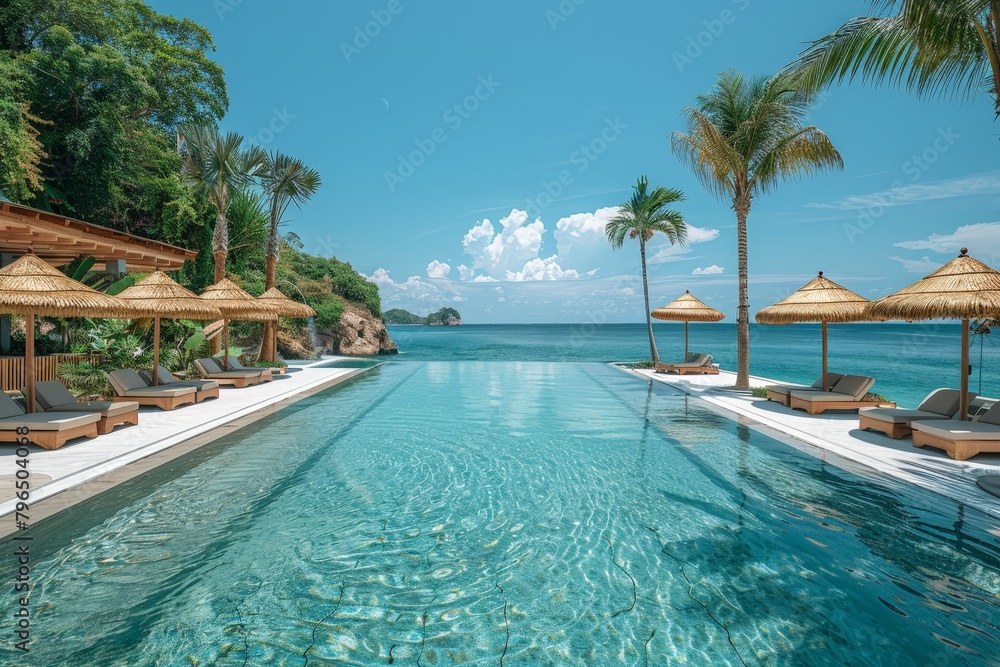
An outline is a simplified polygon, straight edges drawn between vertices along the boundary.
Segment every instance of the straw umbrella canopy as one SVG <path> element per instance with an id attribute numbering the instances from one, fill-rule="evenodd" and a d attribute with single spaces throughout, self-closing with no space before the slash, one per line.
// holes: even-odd
<path id="1" fill-rule="evenodd" d="M 688 355 L 689 341 L 689 322 L 717 322 L 725 319 L 725 314 L 708 306 L 692 295 L 689 290 L 683 295 L 662 308 L 652 311 L 651 316 L 656 319 L 670 321 L 683 321 L 685 329 L 685 359 Z"/>
<path id="2" fill-rule="evenodd" d="M 183 287 L 162 271 L 156 271 L 119 294 L 118 297 L 130 304 L 139 315 L 154 318 L 154 355 L 151 379 L 154 386 L 158 384 L 158 369 L 160 354 L 160 318 L 181 318 L 197 320 L 218 319 L 223 315 L 218 308 Z"/>
<path id="3" fill-rule="evenodd" d="M 962 346 L 960 380 L 961 397 L 960 404 L 960 420 L 966 420 L 968 408 L 969 346 L 970 319 L 1000 317 L 1000 273 L 969 256 L 967 248 L 962 248 L 960 256 L 901 291 L 870 303 L 867 311 L 871 316 L 883 319 L 921 320 L 941 318 L 958 319 L 962 320 Z"/>
<path id="4" fill-rule="evenodd" d="M 277 311 L 278 316 L 298 319 L 316 317 L 316 311 L 308 305 L 299 303 L 288 297 L 276 288 L 272 288 L 263 293 L 257 300 L 275 307 Z M 276 330 L 273 339 L 274 348 L 273 352 L 274 360 L 277 360 L 277 332 Z"/>
<path id="5" fill-rule="evenodd" d="M 200 298 L 209 302 L 217 308 L 222 314 L 224 322 L 223 330 L 225 353 L 223 360 L 223 367 L 228 370 L 229 342 L 229 322 L 233 320 L 265 321 L 276 320 L 278 316 L 278 310 L 272 303 L 259 301 L 226 277 L 219 282 L 209 287 L 201 294 Z"/>
<path id="6" fill-rule="evenodd" d="M 823 387 L 828 389 L 828 348 L 827 327 L 828 323 L 843 323 L 869 320 L 865 308 L 871 302 L 825 277 L 822 271 L 818 276 L 782 301 L 761 310 L 756 315 L 756 321 L 763 324 L 773 324 L 778 325 L 805 322 L 820 322 L 822 333 L 822 363 Z"/>
<path id="7" fill-rule="evenodd" d="M 26 328 L 25 380 L 27 411 L 34 412 L 34 385 L 35 381 L 34 352 L 34 317 L 39 316 L 72 317 L 101 317 L 129 319 L 133 316 L 127 303 L 86 286 L 70 278 L 43 261 L 29 250 L 29 254 L 23 256 L 8 266 L 0 269 L 0 312 L 24 315 Z"/>

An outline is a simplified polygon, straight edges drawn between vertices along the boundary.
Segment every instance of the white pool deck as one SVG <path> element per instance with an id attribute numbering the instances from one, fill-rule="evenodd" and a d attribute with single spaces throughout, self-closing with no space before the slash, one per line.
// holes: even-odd
<path id="1" fill-rule="evenodd" d="M 976 485 L 976 478 L 985 475 L 1000 475 L 1000 454 L 983 453 L 968 461 L 954 461 L 941 450 L 930 448 L 914 448 L 911 439 L 893 440 L 881 434 L 860 430 L 857 413 L 833 413 L 814 415 L 792 410 L 772 401 L 723 389 L 735 385 L 735 373 L 723 371 L 718 375 L 684 376 L 659 374 L 648 370 L 629 370 L 631 374 L 675 387 L 729 413 L 741 422 L 822 459 L 828 453 L 836 457 L 835 463 L 847 461 L 926 489 L 981 511 L 993 520 L 995 529 L 1000 530 L 1000 499 L 985 492 Z M 776 384 L 774 380 L 755 377 L 750 381 L 753 386 Z"/>
<path id="2" fill-rule="evenodd" d="M 29 447 L 30 497 L 31 511 L 26 512 L 32 524 L 86 498 L 232 432 L 234 428 L 241 427 L 263 418 L 292 403 L 370 370 L 355 368 L 319 368 L 336 358 L 325 358 L 312 364 L 289 368 L 288 374 L 275 377 L 274 381 L 241 389 L 222 387 L 219 398 L 169 411 L 141 407 L 139 425 L 115 428 L 111 433 L 92 439 L 77 439 L 56 450 L 48 451 L 33 445 Z M 11 444 L 0 447 L 0 537 L 15 531 L 14 516 L 17 502 L 14 485 L 17 463 L 16 447 Z"/>

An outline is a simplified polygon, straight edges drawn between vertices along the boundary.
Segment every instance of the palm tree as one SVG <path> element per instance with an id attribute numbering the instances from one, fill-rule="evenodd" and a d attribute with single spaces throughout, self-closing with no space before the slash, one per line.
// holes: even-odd
<path id="1" fill-rule="evenodd" d="M 645 309 L 652 358 L 654 365 L 660 361 L 655 343 L 650 313 L 647 272 L 646 250 L 647 244 L 657 232 L 663 233 L 672 244 L 685 244 L 687 236 L 687 229 L 685 221 L 681 213 L 668 207 L 672 204 L 685 201 L 685 196 L 681 190 L 659 187 L 649 193 L 647 177 L 642 176 L 634 187 L 632 197 L 619 207 L 619 214 L 605 225 L 605 231 L 608 239 L 614 249 L 621 248 L 626 238 L 639 240 Z"/>
<path id="2" fill-rule="evenodd" d="M 872 12 L 878 16 L 852 18 L 835 32 L 814 42 L 788 69 L 801 77 L 804 87 L 815 89 L 860 76 L 861 80 L 879 83 L 886 82 L 923 95 L 942 94 L 969 97 L 979 91 L 988 91 L 993 97 L 995 115 L 1000 116 L 1000 4 L 997 0 L 871 0 Z"/>
<path id="3" fill-rule="evenodd" d="M 222 135 L 215 125 L 186 124 L 178 127 L 178 138 L 184 159 L 182 175 L 185 181 L 199 194 L 205 197 L 216 209 L 217 213 L 212 242 L 212 248 L 215 267 L 213 281 L 217 283 L 226 277 L 226 261 L 229 245 L 227 214 L 232 190 L 246 188 L 265 157 L 264 150 L 254 146 L 244 150 L 242 136 L 232 131 Z"/>
<path id="4" fill-rule="evenodd" d="M 308 167 L 300 160 L 275 151 L 267 155 L 259 173 L 262 187 L 268 202 L 270 225 L 270 232 L 266 245 L 266 270 L 265 289 L 274 288 L 276 281 L 276 268 L 279 257 L 281 240 L 278 229 L 290 204 L 300 207 L 314 195 L 322 185 L 320 174 L 314 169 Z M 265 322 L 261 359 L 273 362 L 273 338 L 276 334 L 276 322 Z"/>
<path id="5" fill-rule="evenodd" d="M 674 132 L 672 136 L 672 150 L 693 172 L 706 189 L 720 198 L 731 202 L 737 218 L 738 268 L 738 368 L 736 389 L 749 390 L 749 323 L 747 219 L 754 198 L 771 190 L 783 180 L 809 175 L 816 171 L 844 167 L 841 156 L 824 133 L 812 126 L 805 127 L 803 122 L 811 107 L 809 96 L 796 87 L 793 77 L 784 74 L 747 80 L 737 71 L 728 71 L 719 75 L 715 88 L 706 95 L 698 96 L 696 105 L 683 110 L 688 126 L 688 133 Z"/>

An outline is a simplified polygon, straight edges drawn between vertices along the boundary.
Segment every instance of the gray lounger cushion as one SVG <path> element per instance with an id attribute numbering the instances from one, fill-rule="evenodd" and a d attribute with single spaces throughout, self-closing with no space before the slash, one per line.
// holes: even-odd
<path id="1" fill-rule="evenodd" d="M 698 368 L 710 365 L 713 359 L 711 355 L 696 353 L 690 353 L 686 359 L 686 361 L 677 363 L 661 362 L 662 366 L 685 368 Z"/>
<path id="2" fill-rule="evenodd" d="M 864 408 L 858 414 L 877 421 L 895 424 L 903 424 L 908 425 L 915 420 L 946 420 L 950 419 L 950 415 L 946 416 L 933 412 L 916 409 L 915 410 L 886 408 Z"/>
<path id="3" fill-rule="evenodd" d="M 862 400 L 867 394 L 875 381 L 873 378 L 853 375 L 844 375 L 833 387 L 830 391 L 836 394 L 844 394 L 852 397 L 856 401 Z"/>
<path id="4" fill-rule="evenodd" d="M 179 380 L 173 376 L 173 374 L 163 366 L 158 366 L 157 372 L 158 376 L 158 385 L 161 386 L 169 385 L 175 387 L 193 387 L 199 392 L 217 388 L 219 383 L 214 380 Z M 140 374 L 147 385 L 152 386 L 151 381 L 151 375 L 149 371 L 142 371 Z"/>
<path id="5" fill-rule="evenodd" d="M 211 378 L 231 379 L 248 378 L 260 378 L 262 374 L 261 370 L 241 371 L 223 371 L 215 359 L 206 358 L 204 359 L 199 359 L 195 362 L 201 366 L 200 371 L 203 370 L 205 375 L 207 375 Z"/>
<path id="6" fill-rule="evenodd" d="M 961 394 L 959 390 L 943 388 L 939 388 L 930 393 L 918 407 L 918 410 L 926 411 L 950 417 L 959 412 Z M 973 400 L 978 394 L 969 392 L 969 401 Z"/>
<path id="7" fill-rule="evenodd" d="M 44 381 L 35 384 L 36 396 L 36 403 L 46 412 L 71 412 L 98 413 L 103 417 L 113 417 L 137 410 L 139 406 L 136 402 L 122 402 L 100 401 L 78 402 L 71 392 L 59 381 Z"/>
<path id="8" fill-rule="evenodd" d="M 101 417 L 100 413 L 81 413 L 62 412 L 58 413 L 39 413 L 25 414 L 0 420 L 0 430 L 7 431 L 14 431 L 20 426 L 26 426 L 33 431 L 61 431 L 75 428 L 100 421 Z"/>
<path id="9" fill-rule="evenodd" d="M 4 419 L 24 415 L 25 411 L 14 399 L 4 392 L 0 392 L 0 419 Z"/>
<path id="10" fill-rule="evenodd" d="M 164 386 L 150 387 L 145 382 L 133 369 L 122 369 L 107 374 L 117 394 L 124 397 L 149 398 L 174 397 L 195 393 L 195 389 L 191 387 L 176 387 Z"/>
<path id="11" fill-rule="evenodd" d="M 911 425 L 913 429 L 935 436 L 955 441 L 966 440 L 983 440 L 1000 441 L 1000 401 L 992 407 L 975 422 L 953 420 L 921 421 L 914 421 Z"/>

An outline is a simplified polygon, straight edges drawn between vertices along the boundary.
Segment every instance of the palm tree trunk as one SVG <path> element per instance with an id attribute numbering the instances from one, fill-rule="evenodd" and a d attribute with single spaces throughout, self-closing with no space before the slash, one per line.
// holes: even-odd
<path id="1" fill-rule="evenodd" d="M 220 208 L 217 218 L 213 234 L 212 244 L 214 263 L 214 283 L 218 283 L 226 277 L 226 262 L 228 254 L 228 225 L 224 210 Z"/>
<path id="2" fill-rule="evenodd" d="M 750 390 L 749 375 L 750 341 L 749 330 L 748 264 L 748 249 L 747 218 L 749 213 L 751 202 L 749 197 L 741 196 L 734 199 L 734 208 L 737 214 L 738 258 L 738 315 L 737 319 L 738 337 L 738 363 L 735 390 Z"/>
<path id="3" fill-rule="evenodd" d="M 645 311 L 652 359 L 654 366 L 659 362 L 658 352 L 655 344 L 655 340 L 651 320 L 651 313 L 649 304 L 648 285 L 646 261 L 646 240 L 640 237 L 640 247 Z"/>
<path id="4" fill-rule="evenodd" d="M 264 323 L 264 331 L 259 358 L 265 361 L 276 361 L 275 354 L 275 341 L 277 330 L 277 321 L 268 321 Z M 276 278 L 276 267 L 278 259 L 272 245 L 269 242 L 268 254 L 266 261 L 266 270 L 265 289 L 268 290 L 275 286 Z"/>

